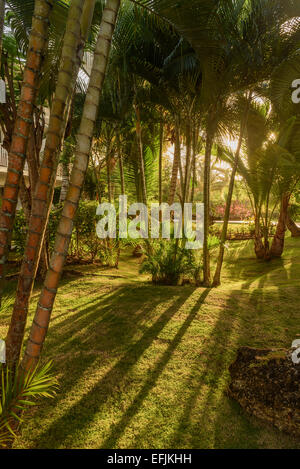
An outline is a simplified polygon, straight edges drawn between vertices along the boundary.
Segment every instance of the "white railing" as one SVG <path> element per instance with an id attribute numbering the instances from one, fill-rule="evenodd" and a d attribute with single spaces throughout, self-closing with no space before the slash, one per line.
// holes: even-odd
<path id="1" fill-rule="evenodd" d="M 8 153 L 6 149 L 5 150 L 1 144 L 0 147 L 0 166 L 5 167 L 7 168 L 8 164 Z M 28 171 L 28 165 L 26 161 L 25 163 L 24 170 L 27 171 Z"/>
<path id="2" fill-rule="evenodd" d="M 0 167 L 4 167 L 7 168 L 8 164 L 8 154 L 7 149 L 6 151 L 0 143 Z M 57 173 L 57 177 L 58 179 L 62 179 L 62 174 L 63 174 L 61 165 L 59 165 L 58 168 Z M 27 162 L 25 162 L 24 171 L 28 172 L 28 166 Z"/>
<path id="3" fill-rule="evenodd" d="M 8 153 L 0 144 L 0 166 L 8 167 Z"/>
<path id="4" fill-rule="evenodd" d="M 62 167 L 63 166 L 59 165 L 57 171 L 57 179 L 62 179 L 63 174 Z"/>
<path id="5" fill-rule="evenodd" d="M 85 70 L 88 74 L 90 74 L 92 69 L 93 63 L 93 56 L 90 52 L 86 52 L 84 53 L 83 62 L 83 66 Z"/>

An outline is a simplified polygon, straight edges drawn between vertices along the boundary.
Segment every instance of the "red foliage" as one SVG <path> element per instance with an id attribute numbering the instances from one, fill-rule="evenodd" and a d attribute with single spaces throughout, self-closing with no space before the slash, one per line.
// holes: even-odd
<path id="1" fill-rule="evenodd" d="M 239 202 L 238 200 L 234 200 L 231 205 L 230 216 L 230 220 L 244 220 L 248 219 L 253 216 L 253 213 L 250 206 L 247 203 L 243 202 Z M 215 217 L 218 218 L 222 219 L 224 218 L 226 205 L 219 205 L 214 207 Z"/>

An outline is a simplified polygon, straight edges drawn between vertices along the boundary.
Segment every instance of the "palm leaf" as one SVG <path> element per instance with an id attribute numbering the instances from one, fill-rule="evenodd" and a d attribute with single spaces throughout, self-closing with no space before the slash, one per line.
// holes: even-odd
<path id="1" fill-rule="evenodd" d="M 35 399 L 42 397 L 53 398 L 55 394 L 58 385 L 56 379 L 51 373 L 52 367 L 52 362 L 48 362 L 40 368 L 36 367 L 33 371 L 25 372 L 19 368 L 16 373 L 12 373 L 7 366 L 1 365 L 0 376 L 0 446 L 4 446 L 16 436 L 13 427 L 15 428 L 15 422 L 22 422 L 22 413 L 28 406 L 32 406 L 36 404 Z"/>

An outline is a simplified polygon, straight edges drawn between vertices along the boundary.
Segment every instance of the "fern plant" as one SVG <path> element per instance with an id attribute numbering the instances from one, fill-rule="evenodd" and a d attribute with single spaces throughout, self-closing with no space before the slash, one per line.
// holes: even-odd
<path id="1" fill-rule="evenodd" d="M 15 430 L 18 425 L 23 422 L 22 414 L 25 409 L 36 404 L 35 399 L 41 397 L 50 398 L 54 397 L 58 386 L 57 381 L 51 372 L 52 366 L 52 361 L 39 368 L 37 366 L 33 371 L 25 372 L 19 367 L 15 374 L 4 365 L 0 365 L 0 421 L 0 447 L 6 447 L 16 436 Z"/>

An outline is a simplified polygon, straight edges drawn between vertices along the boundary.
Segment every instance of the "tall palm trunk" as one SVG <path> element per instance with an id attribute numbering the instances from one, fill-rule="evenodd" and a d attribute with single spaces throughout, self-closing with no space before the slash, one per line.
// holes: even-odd
<path id="1" fill-rule="evenodd" d="M 110 204 L 112 201 L 112 192 L 111 173 L 111 140 L 109 140 L 106 150 L 106 158 L 107 178 L 108 196 L 108 200 Z"/>
<path id="2" fill-rule="evenodd" d="M 184 203 L 188 202 L 189 192 L 190 183 L 191 167 L 192 142 L 192 132 L 191 123 L 190 119 L 189 119 L 186 126 L 186 163 L 185 167 L 184 188 L 183 199 L 182 203 Z"/>
<path id="3" fill-rule="evenodd" d="M 160 142 L 159 161 L 159 202 L 160 206 L 162 202 L 162 162 L 163 150 L 163 146 L 164 130 L 163 123 L 161 123 L 160 126 Z"/>
<path id="4" fill-rule="evenodd" d="M 290 232 L 292 237 L 300 237 L 300 229 L 294 221 L 290 216 L 289 212 L 287 212 L 286 222 L 287 228 L 288 228 Z"/>
<path id="5" fill-rule="evenodd" d="M 210 256 L 208 242 L 209 237 L 210 215 L 210 190 L 211 168 L 211 156 L 213 144 L 216 128 L 216 119 L 215 110 L 211 109 L 209 113 L 207 126 L 206 139 L 205 157 L 204 168 L 204 187 L 203 191 L 204 211 L 204 229 L 203 252 L 203 280 L 204 286 L 209 287 L 211 283 L 210 264 Z"/>
<path id="6" fill-rule="evenodd" d="M 198 135 L 199 133 L 197 128 L 195 128 L 193 134 L 193 139 L 192 158 L 192 182 L 191 199 L 191 203 L 195 202 L 194 201 L 195 196 L 196 176 L 196 157 L 197 151 Z"/>
<path id="7" fill-rule="evenodd" d="M 118 132 L 117 137 L 117 146 L 119 165 L 120 174 L 121 190 L 121 195 L 125 195 L 125 180 L 124 173 L 123 158 L 121 146 L 120 135 Z"/>
<path id="8" fill-rule="evenodd" d="M 124 173 L 123 158 L 121 144 L 120 136 L 120 132 L 118 130 L 117 132 L 117 150 L 119 165 L 120 176 L 121 188 L 121 195 L 124 196 L 126 195 L 125 190 L 125 180 Z M 115 265 L 114 267 L 117 269 L 119 268 L 119 261 L 121 252 L 121 248 L 120 239 L 118 235 L 117 238 L 117 253 Z"/>
<path id="9" fill-rule="evenodd" d="M 51 205 L 53 197 L 59 155 L 68 117 L 69 109 L 79 67 L 78 58 L 78 51 L 83 48 L 81 36 L 81 23 L 84 0 L 72 0 L 70 5 L 63 44 L 61 61 L 55 94 L 52 105 L 43 159 L 40 169 L 39 179 L 35 188 L 24 256 L 19 277 L 15 303 L 6 342 L 7 346 L 7 361 L 13 364 L 18 362 L 23 341 L 29 302 L 35 277 L 37 272 Z M 91 17 L 91 12 L 87 11 L 88 16 Z"/>
<path id="10" fill-rule="evenodd" d="M 138 148 L 139 168 L 139 172 L 141 184 L 142 192 L 142 201 L 147 207 L 147 193 L 146 182 L 145 171 L 144 160 L 143 149 L 142 134 L 141 121 L 139 105 L 136 102 L 134 105 L 136 117 L 136 128 L 137 142 Z"/>
<path id="11" fill-rule="evenodd" d="M 239 163 L 240 157 L 240 153 L 245 133 L 248 117 L 250 104 L 252 97 L 251 93 L 248 99 L 244 114 L 241 123 L 240 134 L 237 149 L 235 155 L 234 162 L 232 170 L 230 179 L 225 211 L 221 237 L 220 244 L 218 259 L 213 281 L 213 286 L 219 286 L 221 283 L 221 272 L 223 263 L 225 248 L 225 244 L 227 237 L 228 226 L 229 222 L 231 205 L 234 187 L 235 179 Z"/>
<path id="12" fill-rule="evenodd" d="M 32 22 L 32 27 L 29 40 L 29 45 L 24 74 L 20 100 L 9 153 L 7 173 L 3 194 L 0 221 L 0 295 L 2 295 L 5 278 L 4 270 L 8 255 L 11 242 L 12 233 L 21 180 L 22 178 L 26 154 L 27 144 L 32 124 L 34 108 L 39 83 L 41 67 L 43 62 L 48 41 L 49 18 L 51 10 L 53 6 L 53 0 L 36 0 Z"/>
<path id="13" fill-rule="evenodd" d="M 254 248 L 257 259 L 264 259 L 265 255 L 265 249 L 264 244 L 262 240 L 261 226 L 260 223 L 260 210 L 256 210 L 255 217 L 255 232 L 254 237 L 255 235 L 254 244 Z"/>
<path id="14" fill-rule="evenodd" d="M 99 103 L 109 55 L 113 33 L 121 0 L 107 0 L 103 14 L 98 38 L 94 56 L 94 60 L 80 127 L 77 138 L 77 145 L 74 164 L 71 175 L 69 188 L 62 215 L 57 232 L 55 245 L 46 279 L 41 293 L 32 327 L 23 362 L 23 368 L 28 369 L 35 366 L 40 356 L 48 328 L 58 286 L 68 249 L 72 233 L 74 217 L 77 209 L 84 180 L 88 165 L 92 142 L 92 138 L 97 117 Z"/>
<path id="15" fill-rule="evenodd" d="M 35 118 L 36 125 L 32 128 L 28 142 L 26 157 L 28 168 L 29 175 L 30 187 L 27 191 L 30 197 L 30 210 L 29 215 L 27 218 L 27 224 L 29 225 L 32 203 L 34 193 L 39 176 L 40 157 L 40 153 L 42 145 L 42 137 L 44 133 L 44 119 L 42 119 L 43 124 L 39 124 L 41 113 L 40 111 L 36 113 Z M 46 242 L 44 242 L 42 248 L 38 269 L 38 274 L 43 280 L 48 268 L 48 251 L 47 247 Z M 20 199 L 22 200 L 24 194 L 22 194 L 24 190 L 21 183 L 20 190 Z"/>
<path id="16" fill-rule="evenodd" d="M 210 177 L 211 169 L 210 171 L 211 159 L 211 155 L 213 143 L 213 137 L 210 133 L 209 135 L 207 135 L 205 156 L 204 173 L 204 229 L 203 252 L 203 266 L 204 286 L 209 287 L 211 282 L 210 271 L 210 256 L 208 242 L 209 233 L 210 217 Z"/>
<path id="17" fill-rule="evenodd" d="M 170 206 L 174 203 L 177 185 L 180 157 L 180 151 L 181 153 L 180 144 L 180 133 L 179 126 L 176 122 L 175 129 L 175 138 L 174 157 L 172 171 L 171 181 L 170 186 L 169 198 L 168 202 Z"/>
<path id="18" fill-rule="evenodd" d="M 290 193 L 284 193 L 281 200 L 281 206 L 280 213 L 276 229 L 275 235 L 274 235 L 270 251 L 270 257 L 281 257 L 284 249 L 285 235 L 286 229 L 286 222 L 288 210 L 289 203 L 291 195 Z"/>

